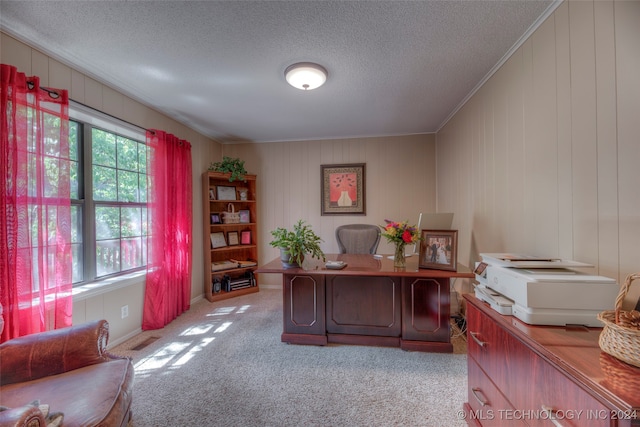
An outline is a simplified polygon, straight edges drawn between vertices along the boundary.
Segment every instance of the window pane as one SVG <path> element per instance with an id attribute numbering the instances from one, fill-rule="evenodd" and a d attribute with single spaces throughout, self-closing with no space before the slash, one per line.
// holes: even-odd
<path id="1" fill-rule="evenodd" d="M 117 137 L 117 165 L 118 169 L 123 169 L 135 172 L 138 171 L 138 142 L 122 137 Z"/>
<path id="2" fill-rule="evenodd" d="M 72 283 L 78 283 L 84 280 L 83 269 L 84 262 L 83 251 L 83 246 L 80 244 L 72 244 L 72 254 L 73 258 L 72 273 Z"/>
<path id="3" fill-rule="evenodd" d="M 116 147 L 115 142 L 116 138 L 115 134 L 98 129 L 92 129 L 92 148 L 93 164 L 112 167 L 116 168 Z"/>
<path id="4" fill-rule="evenodd" d="M 141 222 L 142 221 L 141 214 L 141 208 L 122 208 L 122 223 L 121 228 L 122 232 L 122 237 L 128 237 L 141 236 L 142 225 Z"/>
<path id="5" fill-rule="evenodd" d="M 143 174 L 139 174 L 139 201 L 143 203 L 147 203 L 147 175 Z"/>
<path id="6" fill-rule="evenodd" d="M 125 202 L 138 202 L 138 192 L 139 194 L 138 178 L 139 174 L 135 172 L 124 171 L 119 169 L 117 174 L 118 178 L 118 201 Z"/>
<path id="7" fill-rule="evenodd" d="M 79 157 L 79 138 L 78 131 L 79 123 L 71 121 L 69 123 L 69 154 L 71 162 L 70 167 L 70 195 L 71 199 L 80 199 L 79 186 L 80 180 L 79 174 L 80 172 L 78 155 Z"/>
<path id="8" fill-rule="evenodd" d="M 144 144 L 140 143 L 139 145 L 138 143 L 138 156 L 139 168 L 139 172 L 146 174 L 147 172 L 147 158 L 148 148 L 146 144 Z"/>
<path id="9" fill-rule="evenodd" d="M 117 201 L 117 190 L 116 169 L 93 165 L 93 200 L 100 201 Z"/>
<path id="10" fill-rule="evenodd" d="M 97 206 L 95 215 L 96 231 L 96 240 L 116 239 L 120 238 L 120 209 L 117 207 L 111 207 Z"/>
<path id="11" fill-rule="evenodd" d="M 79 205 L 71 205 L 71 237 L 73 261 L 72 268 L 72 282 L 77 283 L 84 280 L 83 265 L 84 267 L 84 259 L 83 252 L 84 248 L 82 236 L 82 216 L 83 208 Z"/>
<path id="12" fill-rule="evenodd" d="M 137 268 L 143 266 L 142 259 L 142 239 L 139 237 L 136 238 L 122 239 L 121 250 L 121 256 L 122 270 Z"/>
<path id="13" fill-rule="evenodd" d="M 71 160 L 78 161 L 78 136 L 79 138 L 78 132 L 79 124 L 73 121 L 69 121 L 69 136 L 68 134 L 69 141 L 69 156 Z"/>
<path id="14" fill-rule="evenodd" d="M 96 273 L 98 277 L 104 276 L 110 274 L 116 273 L 120 271 L 120 240 L 108 240 L 96 242 Z"/>

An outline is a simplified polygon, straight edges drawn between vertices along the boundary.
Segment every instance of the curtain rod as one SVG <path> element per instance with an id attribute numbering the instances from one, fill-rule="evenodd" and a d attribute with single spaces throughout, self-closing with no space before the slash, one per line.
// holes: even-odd
<path id="1" fill-rule="evenodd" d="M 70 105 L 74 104 L 81 109 L 90 110 L 94 113 L 104 116 L 108 118 L 136 128 L 136 129 L 141 130 L 145 132 L 149 131 L 155 134 L 154 130 L 147 129 L 123 119 L 104 112 L 92 107 L 74 100 L 70 98 Z"/>

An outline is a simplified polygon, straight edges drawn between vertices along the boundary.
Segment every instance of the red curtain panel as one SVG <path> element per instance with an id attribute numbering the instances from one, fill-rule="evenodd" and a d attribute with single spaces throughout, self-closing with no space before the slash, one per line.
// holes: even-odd
<path id="1" fill-rule="evenodd" d="M 5 176 L 0 181 L 0 302 L 3 306 L 5 326 L 1 338 L 2 342 L 15 337 L 68 326 L 72 324 L 72 272 L 69 147 L 68 138 L 68 91 L 41 87 L 38 77 L 29 77 L 12 66 L 1 64 L 0 128 L 0 169 Z"/>
<path id="2" fill-rule="evenodd" d="M 142 329 L 146 330 L 162 328 L 190 307 L 192 251 L 192 175 L 191 146 L 189 142 L 158 130 L 147 131 L 148 158 L 148 212 L 151 233 L 148 243 L 148 254 L 145 297 Z"/>

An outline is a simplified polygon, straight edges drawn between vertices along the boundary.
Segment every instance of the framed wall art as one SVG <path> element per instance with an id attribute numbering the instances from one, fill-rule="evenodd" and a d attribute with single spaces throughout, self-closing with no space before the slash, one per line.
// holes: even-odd
<path id="1" fill-rule="evenodd" d="M 243 230 L 245 231 L 241 231 L 241 244 L 244 245 L 250 245 L 251 243 L 251 231 L 249 230 Z"/>
<path id="2" fill-rule="evenodd" d="M 419 256 L 419 268 L 456 271 L 457 269 L 457 230 L 421 230 L 421 236 Z"/>
<path id="3" fill-rule="evenodd" d="M 357 164 L 349 164 L 321 165 L 321 215 L 366 215 L 365 202 L 365 163 L 359 163 Z"/>

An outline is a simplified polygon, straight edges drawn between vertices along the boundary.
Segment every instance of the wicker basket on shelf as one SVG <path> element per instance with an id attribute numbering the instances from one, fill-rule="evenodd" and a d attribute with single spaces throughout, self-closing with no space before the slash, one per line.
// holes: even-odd
<path id="1" fill-rule="evenodd" d="M 599 347 L 606 353 L 622 361 L 640 368 L 640 312 L 635 310 L 627 311 L 621 309 L 624 300 L 628 292 L 633 281 L 640 278 L 640 273 L 636 273 L 628 276 L 616 299 L 615 306 L 615 310 L 604 311 L 598 314 L 597 318 L 605 324 L 599 338 Z"/>
<path id="2" fill-rule="evenodd" d="M 240 223 L 240 213 L 235 211 L 234 205 L 230 202 L 228 205 L 228 211 L 221 214 L 223 224 L 231 224 Z"/>

